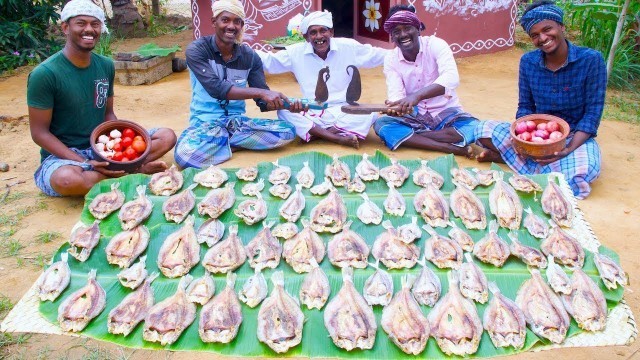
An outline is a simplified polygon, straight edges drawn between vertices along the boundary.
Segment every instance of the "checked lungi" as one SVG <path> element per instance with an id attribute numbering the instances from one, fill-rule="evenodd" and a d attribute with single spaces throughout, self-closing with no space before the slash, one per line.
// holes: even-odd
<path id="1" fill-rule="evenodd" d="M 489 138 L 499 151 L 502 158 L 505 162 L 514 172 L 527 175 L 560 172 L 565 176 L 576 198 L 584 200 L 591 192 L 590 184 L 599 177 L 601 170 L 601 153 L 598 145 L 594 138 L 589 139 L 569 155 L 554 162 L 544 166 L 531 159 L 526 159 L 518 155 L 512 145 L 510 133 L 510 123 L 495 121 L 484 121 L 477 129 L 476 139 Z M 567 139 L 567 146 L 571 138 L 571 134 Z"/>

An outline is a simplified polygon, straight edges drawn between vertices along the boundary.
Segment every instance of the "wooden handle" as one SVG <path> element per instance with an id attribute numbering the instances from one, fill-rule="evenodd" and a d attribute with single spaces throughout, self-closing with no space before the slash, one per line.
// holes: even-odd
<path id="1" fill-rule="evenodd" d="M 357 105 L 345 105 L 341 107 L 342 112 L 350 114 L 369 114 L 375 112 L 385 112 L 390 109 L 384 104 L 361 104 Z"/>

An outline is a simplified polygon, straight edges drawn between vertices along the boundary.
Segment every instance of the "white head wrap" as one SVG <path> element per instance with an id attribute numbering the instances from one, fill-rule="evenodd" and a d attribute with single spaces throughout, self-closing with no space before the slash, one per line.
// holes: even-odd
<path id="1" fill-rule="evenodd" d="M 324 11 L 318 11 L 312 12 L 303 18 L 300 25 L 300 29 L 303 35 L 306 35 L 307 31 L 308 31 L 309 27 L 316 25 L 324 26 L 330 29 L 333 28 L 332 14 L 326 10 Z"/>
<path id="2" fill-rule="evenodd" d="M 89 16 L 94 17 L 101 21 L 102 26 L 101 33 L 109 33 L 108 29 L 105 22 L 105 14 L 103 10 L 92 2 L 88 0 L 70 0 L 64 7 L 61 13 L 61 21 L 67 22 L 71 18 L 78 16 Z"/>
<path id="3" fill-rule="evenodd" d="M 243 4 L 238 0 L 218 0 L 213 2 L 212 9 L 214 19 L 221 13 L 225 11 L 233 14 L 239 17 L 244 21 L 246 17 Z M 240 45 L 242 42 L 244 30 L 244 25 L 238 34 L 235 42 Z"/>

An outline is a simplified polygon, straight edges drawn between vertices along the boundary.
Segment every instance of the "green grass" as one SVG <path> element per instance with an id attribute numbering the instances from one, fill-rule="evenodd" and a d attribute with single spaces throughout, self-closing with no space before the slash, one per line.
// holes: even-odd
<path id="1" fill-rule="evenodd" d="M 8 297 L 4 296 L 5 295 L 0 294 L 0 319 L 4 319 L 4 318 L 9 311 L 13 308 L 13 304 Z"/>
<path id="2" fill-rule="evenodd" d="M 4 253 L 8 256 L 16 256 L 19 252 L 24 246 L 18 240 L 14 239 L 9 239 L 9 241 L 4 244 Z"/>
<path id="3" fill-rule="evenodd" d="M 640 92 L 627 91 L 609 90 L 604 110 L 603 119 L 610 120 L 615 120 L 637 124 L 640 124 Z"/>
<path id="4" fill-rule="evenodd" d="M 36 238 L 37 242 L 44 244 L 49 243 L 55 240 L 62 238 L 62 234 L 60 232 L 54 231 L 43 231 L 36 235 Z"/>
<path id="5" fill-rule="evenodd" d="M 13 345 L 18 345 L 23 344 L 29 339 L 31 335 L 27 334 L 14 335 L 10 333 L 0 333 L 0 358 L 5 358 L 9 356 L 8 352 L 7 347 Z M 0 295 L 0 320 L 4 319 L 8 313 L 13 307 L 13 304 L 9 298 L 1 294 Z"/>

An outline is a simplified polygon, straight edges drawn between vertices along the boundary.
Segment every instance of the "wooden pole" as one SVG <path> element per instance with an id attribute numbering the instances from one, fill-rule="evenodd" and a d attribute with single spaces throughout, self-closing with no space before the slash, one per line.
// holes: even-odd
<path id="1" fill-rule="evenodd" d="M 614 60 L 615 56 L 615 52 L 619 44 L 624 22 L 629 4 L 631 0 L 625 0 L 624 4 L 621 11 L 618 21 L 612 44 L 610 50 L 607 63 L 607 80 L 611 73 Z"/>

